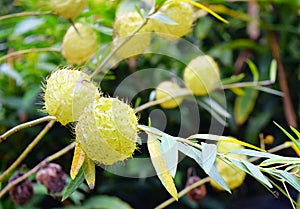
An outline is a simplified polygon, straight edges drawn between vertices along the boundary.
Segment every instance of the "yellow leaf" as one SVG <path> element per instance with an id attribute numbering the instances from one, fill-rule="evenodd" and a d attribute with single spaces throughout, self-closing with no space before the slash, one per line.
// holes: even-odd
<path id="1" fill-rule="evenodd" d="M 202 4 L 195 2 L 191 0 L 181 0 L 183 1 L 193 5 L 197 7 L 206 11 L 212 15 L 216 18 L 225 23 L 228 23 L 228 21 L 223 18 L 212 10 Z"/>
<path id="2" fill-rule="evenodd" d="M 83 150 L 80 148 L 78 144 L 76 144 L 74 152 L 74 154 L 71 167 L 70 175 L 72 179 L 76 179 L 75 178 L 79 171 L 83 163 L 85 158 L 85 154 Z"/>
<path id="3" fill-rule="evenodd" d="M 152 163 L 159 178 L 163 185 L 172 196 L 174 199 L 178 201 L 178 194 L 172 177 L 169 170 L 165 159 L 159 148 L 159 144 L 160 142 L 151 135 L 149 133 L 148 137 L 148 141 L 147 144 L 151 159 Z"/>
<path id="4" fill-rule="evenodd" d="M 230 90 L 234 93 L 239 96 L 241 96 L 245 94 L 244 90 L 241 88 L 231 88 Z"/>
<path id="5" fill-rule="evenodd" d="M 84 162 L 83 166 L 84 176 L 87 183 L 91 191 L 94 188 L 95 184 L 95 164 L 91 159 L 86 156 Z"/>
<path id="6" fill-rule="evenodd" d="M 266 152 L 266 150 L 262 149 L 250 144 L 239 140 L 231 137 L 227 137 L 223 139 L 220 139 L 220 141 L 227 142 L 229 142 L 242 145 L 243 146 L 248 147 L 253 149 L 258 150 L 262 152 Z"/>

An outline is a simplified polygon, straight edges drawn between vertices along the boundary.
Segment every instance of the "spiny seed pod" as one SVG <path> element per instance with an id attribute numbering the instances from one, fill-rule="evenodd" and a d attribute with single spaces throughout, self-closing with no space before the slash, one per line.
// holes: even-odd
<path id="1" fill-rule="evenodd" d="M 62 69 L 60 70 L 56 70 L 46 81 L 44 92 L 44 104 L 46 112 L 51 116 L 55 116 L 62 125 L 66 125 L 67 123 L 77 121 L 79 117 L 82 113 L 84 108 L 93 101 L 100 96 L 98 89 L 90 80 L 89 76 L 81 71 L 68 69 Z"/>
<path id="2" fill-rule="evenodd" d="M 53 163 L 51 163 L 46 166 L 40 169 L 37 174 L 36 177 L 37 182 L 44 185 L 47 189 L 48 193 L 52 194 L 61 192 L 64 188 L 66 184 L 66 180 L 67 176 L 63 170 L 62 169 L 60 165 Z"/>
<path id="3" fill-rule="evenodd" d="M 26 203 L 33 197 L 34 193 L 32 182 L 30 180 L 26 179 L 12 188 L 9 192 L 10 197 L 15 204 L 17 204 L 21 205 Z M 9 182 L 11 182 L 24 175 L 23 173 L 17 172 L 9 179 Z"/>
<path id="4" fill-rule="evenodd" d="M 76 141 L 89 158 L 98 163 L 106 165 L 114 164 L 115 162 L 124 160 L 131 157 L 136 147 L 137 125 L 137 118 L 133 109 L 125 103 L 115 98 L 107 98 L 101 97 L 88 106 L 80 118 L 75 128 L 76 137 Z"/>
<path id="5" fill-rule="evenodd" d="M 62 55 L 66 58 L 68 62 L 79 65 L 89 60 L 91 57 L 95 52 L 98 47 L 98 40 L 96 32 L 89 26 L 81 23 L 77 23 L 73 26 L 69 26 L 71 27 L 69 28 L 64 36 L 62 46 Z"/>
<path id="6" fill-rule="evenodd" d="M 169 17 L 169 18 L 177 23 L 177 25 L 173 25 L 161 22 L 161 21 L 153 19 L 150 19 L 151 25 L 153 29 L 157 34 L 158 35 L 167 40 L 174 41 L 190 32 L 193 22 L 193 9 L 191 5 L 187 3 L 183 2 L 179 0 L 168 0 L 163 7 L 160 8 L 159 12 L 160 12 Z"/>
<path id="7" fill-rule="evenodd" d="M 225 162 L 222 160 L 217 158 L 216 161 L 216 167 L 219 172 L 231 190 L 232 189 L 239 187 L 244 181 L 246 174 L 246 173 L 234 165 L 233 163 L 229 162 Z M 246 159 L 246 157 L 242 155 L 234 154 L 231 153 L 227 154 L 229 152 L 233 150 L 239 149 L 243 149 L 244 147 L 238 144 L 220 141 L 217 144 L 217 151 L 220 153 L 226 154 L 228 156 L 237 159 Z M 215 182 L 212 179 L 210 182 L 212 186 L 220 190 L 225 190 Z"/>
<path id="8" fill-rule="evenodd" d="M 164 81 L 159 84 L 156 89 L 156 100 L 162 99 L 165 98 L 172 96 L 173 97 L 179 93 L 181 89 L 176 83 L 169 81 Z M 183 97 L 177 97 L 173 99 L 166 102 L 160 103 L 161 107 L 168 109 L 169 108 L 174 108 L 178 106 L 182 103 L 183 99 Z"/>
<path id="9" fill-rule="evenodd" d="M 65 18 L 70 19 L 75 17 L 80 14 L 83 9 L 87 4 L 88 0 L 51 0 L 50 5 L 51 3 L 51 7 L 55 14 L 56 14 Z"/>
<path id="10" fill-rule="evenodd" d="M 195 202 L 201 202 L 205 198 L 206 194 L 207 193 L 205 184 L 203 184 L 193 189 L 187 193 L 187 197 L 191 200 Z M 187 187 L 201 180 L 201 178 L 197 176 L 190 176 L 187 181 L 186 186 Z"/>
<path id="11" fill-rule="evenodd" d="M 183 79 L 185 83 L 186 86 L 192 91 L 194 95 L 204 95 L 209 93 L 218 87 L 218 86 L 220 82 L 220 73 L 219 68 L 217 64 L 212 57 L 205 55 L 203 56 L 199 56 L 192 60 L 187 66 L 184 71 L 183 75 Z"/>
<path id="12" fill-rule="evenodd" d="M 151 39 L 150 29 L 148 25 L 146 25 L 137 33 L 116 52 L 117 55 L 121 58 L 126 58 L 138 55 L 144 52 L 146 48 L 150 45 Z M 124 39 L 131 35 L 143 22 L 145 20 L 136 12 L 129 12 L 117 18 L 114 25 L 114 30 L 115 34 L 114 43 L 116 45 L 118 45 L 124 41 Z"/>

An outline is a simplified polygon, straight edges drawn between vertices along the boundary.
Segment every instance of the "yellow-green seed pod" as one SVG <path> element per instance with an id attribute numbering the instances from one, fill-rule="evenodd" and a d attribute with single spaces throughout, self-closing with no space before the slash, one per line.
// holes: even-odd
<path id="1" fill-rule="evenodd" d="M 96 99 L 100 97 L 100 94 L 98 89 L 90 80 L 89 76 L 81 71 L 68 69 L 62 69 L 54 72 L 46 81 L 44 93 L 44 104 L 46 112 L 51 116 L 55 116 L 62 125 L 66 125 L 67 123 L 77 121 L 79 117 L 83 112 L 84 108 L 86 107 Z"/>
<path id="2" fill-rule="evenodd" d="M 204 95 L 209 93 L 218 87 L 220 83 L 220 73 L 219 68 L 217 64 L 212 57 L 205 55 L 201 56 L 199 56 L 192 60 L 187 66 L 184 71 L 183 75 L 183 79 L 186 86 L 192 91 L 194 95 Z"/>
<path id="3" fill-rule="evenodd" d="M 85 109 L 75 128 L 76 137 L 76 141 L 89 158 L 98 163 L 106 165 L 111 165 L 119 161 L 122 161 L 132 156 L 136 148 L 137 124 L 137 118 L 133 109 L 125 103 L 115 98 L 108 98 L 100 97 Z"/>
<path id="4" fill-rule="evenodd" d="M 138 55 L 144 52 L 150 44 L 151 40 L 151 35 L 149 26 L 146 25 L 137 33 L 117 51 L 117 55 L 122 58 L 126 58 Z M 118 45 L 123 42 L 124 38 L 128 37 L 129 36 L 143 23 L 144 19 L 136 12 L 129 12 L 117 18 L 114 25 L 114 30 L 115 34 L 114 43 L 116 45 Z"/>
<path id="5" fill-rule="evenodd" d="M 246 176 L 246 173 L 237 167 L 232 163 L 228 163 L 223 161 L 223 160 L 217 158 L 216 161 L 216 167 L 219 172 L 229 187 L 230 189 L 234 189 L 238 187 L 243 183 Z M 219 141 L 217 144 L 217 152 L 225 154 L 233 150 L 239 149 L 243 149 L 244 147 L 238 144 L 227 142 Z M 246 159 L 247 158 L 243 155 L 233 154 L 229 153 L 231 154 L 227 154 L 227 156 L 234 158 L 238 160 L 244 158 L 242 159 Z M 218 189 L 221 190 L 225 190 L 215 182 L 212 179 L 210 182 L 213 187 Z"/>
<path id="6" fill-rule="evenodd" d="M 193 9 L 191 5 L 187 3 L 177 0 L 168 0 L 165 4 L 159 11 L 160 12 L 169 17 L 169 18 L 177 23 L 177 25 L 173 25 L 161 22 L 161 21 L 153 19 L 150 19 L 152 29 L 158 34 L 156 35 L 158 35 L 167 40 L 174 41 L 190 32 L 193 22 L 194 17 L 193 16 Z"/>
<path id="7" fill-rule="evenodd" d="M 96 32 L 89 26 L 81 23 L 77 23 L 75 24 L 76 30 L 73 25 L 69 28 L 64 36 L 62 46 L 62 55 L 66 58 L 68 62 L 79 65 L 89 60 L 91 57 L 95 52 L 98 47 L 98 40 Z"/>
<path id="8" fill-rule="evenodd" d="M 51 0 L 50 5 L 51 3 L 51 7 L 55 14 L 56 14 L 65 18 L 70 19 L 74 18 L 75 17 L 81 13 L 83 9 L 87 4 L 88 0 Z"/>
<path id="9" fill-rule="evenodd" d="M 170 81 L 164 81 L 159 84 L 156 89 L 156 100 L 157 100 L 169 97 L 173 97 L 180 93 L 181 88 L 175 83 Z M 166 108 L 166 109 L 175 108 L 181 104 L 183 100 L 183 97 L 177 97 L 173 99 L 166 102 L 160 103 L 161 107 Z"/>

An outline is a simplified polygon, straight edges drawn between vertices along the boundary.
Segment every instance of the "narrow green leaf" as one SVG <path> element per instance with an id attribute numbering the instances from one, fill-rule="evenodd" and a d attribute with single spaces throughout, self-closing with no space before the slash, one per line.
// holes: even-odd
<path id="1" fill-rule="evenodd" d="M 222 85 L 236 83 L 242 80 L 245 76 L 245 75 L 246 74 L 242 73 L 237 75 L 232 75 L 231 77 L 227 78 L 225 78 L 221 79 L 221 81 Z"/>
<path id="2" fill-rule="evenodd" d="M 202 162 L 201 162 L 203 170 L 205 171 L 205 173 L 209 174 L 211 169 L 214 164 L 217 154 L 217 146 L 214 144 L 201 143 L 202 147 Z"/>
<path id="3" fill-rule="evenodd" d="M 242 154 L 250 156 L 265 158 L 280 158 L 281 156 L 265 152 L 261 152 L 254 150 L 244 149 L 240 149 L 238 150 L 233 150 L 229 153 L 238 154 Z"/>
<path id="4" fill-rule="evenodd" d="M 271 62 L 270 69 L 270 80 L 274 83 L 276 81 L 277 71 L 277 63 L 275 59 L 274 58 Z"/>
<path id="5" fill-rule="evenodd" d="M 250 88 L 245 88 L 244 90 L 244 94 L 242 95 L 237 97 L 234 104 L 234 114 L 236 122 L 240 125 L 241 125 L 247 120 L 249 116 L 252 112 L 254 108 L 258 95 L 258 91 L 254 89 Z"/>
<path id="6" fill-rule="evenodd" d="M 179 24 L 166 15 L 160 12 L 157 12 L 155 13 L 154 14 L 149 16 L 148 18 L 157 20 L 163 23 L 170 25 L 177 25 Z"/>
<path id="7" fill-rule="evenodd" d="M 83 183 L 84 179 L 84 174 L 82 169 L 81 168 L 79 172 L 76 176 L 75 179 L 70 182 L 66 187 L 63 193 L 62 200 L 60 201 L 63 201 L 67 199 L 74 191 L 76 191 L 77 188 Z"/>
<path id="8" fill-rule="evenodd" d="M 272 159 L 268 159 L 264 161 L 259 165 L 263 166 L 268 166 L 276 164 L 300 164 L 300 158 L 284 157 L 281 156 L 280 158 Z"/>
<path id="9" fill-rule="evenodd" d="M 275 122 L 274 122 L 276 126 L 277 126 L 284 132 L 286 136 L 288 136 L 299 150 L 300 150 L 300 145 L 294 137 L 285 130 L 285 129 Z"/>
<path id="10" fill-rule="evenodd" d="M 251 175 L 255 178 L 260 181 L 264 184 L 271 188 L 272 188 L 272 185 L 268 180 L 262 173 L 259 169 L 258 167 L 251 163 L 247 161 L 242 159 L 241 161 L 247 168 L 250 172 L 249 174 Z"/>
<path id="11" fill-rule="evenodd" d="M 129 204 L 118 198 L 104 195 L 99 195 L 101 196 L 94 196 L 85 201 L 83 205 L 86 208 L 90 208 L 107 209 L 132 209 L 132 208 Z"/>
<path id="12" fill-rule="evenodd" d="M 201 155 L 202 157 L 202 152 L 199 150 L 191 146 L 189 146 L 183 143 L 179 142 L 177 142 L 178 146 L 178 150 L 182 153 L 189 157 L 193 159 L 198 163 L 201 168 L 202 166 L 201 161 L 202 163 Z"/>
<path id="13" fill-rule="evenodd" d="M 211 134 L 195 134 L 187 138 L 188 140 L 197 139 L 202 139 L 209 140 L 220 141 L 233 143 L 242 145 L 243 146 L 258 150 L 264 152 L 266 151 L 262 149 L 250 144 L 239 140 L 231 137 L 215 135 Z"/>
<path id="14" fill-rule="evenodd" d="M 279 171 L 280 174 L 282 178 L 292 186 L 299 192 L 300 192 L 300 179 L 289 173 L 285 171 Z"/>
<path id="15" fill-rule="evenodd" d="M 202 152 L 199 150 L 195 148 L 184 144 L 180 142 L 178 142 L 178 150 L 187 156 L 195 160 L 201 168 L 203 167 L 202 162 Z M 219 173 L 216 167 L 213 165 L 210 170 L 208 174 L 213 180 L 223 188 L 230 193 L 231 193 L 230 189 L 222 177 Z"/>
<path id="16" fill-rule="evenodd" d="M 161 141 L 161 148 L 162 154 L 163 154 L 167 164 L 167 166 L 173 178 L 174 178 L 176 173 L 178 161 L 178 146 L 177 142 L 172 136 L 165 134 L 164 136 L 159 138 Z"/>
<path id="17" fill-rule="evenodd" d="M 253 75 L 253 81 L 256 82 L 259 80 L 259 74 L 258 70 L 256 66 L 253 62 L 254 61 L 252 61 L 248 59 L 246 62 L 247 62 L 248 66 L 250 69 Z"/>
<path id="18" fill-rule="evenodd" d="M 156 8 L 160 8 L 167 0 L 156 0 L 155 2 L 155 6 Z"/>
<path id="19" fill-rule="evenodd" d="M 230 193 L 231 193 L 231 191 L 227 184 L 226 183 L 223 178 L 220 174 L 215 166 L 212 166 L 208 175 L 210 176 L 210 178 L 218 184 L 224 189 Z"/>
<path id="20" fill-rule="evenodd" d="M 144 14 L 143 16 L 141 9 L 139 8 L 140 7 L 135 4 L 134 7 L 137 13 L 143 18 L 144 18 Z"/>
<path id="21" fill-rule="evenodd" d="M 297 135 L 298 139 L 299 141 L 300 139 L 300 135 L 299 131 L 294 128 L 295 127 L 290 126 L 291 130 Z"/>

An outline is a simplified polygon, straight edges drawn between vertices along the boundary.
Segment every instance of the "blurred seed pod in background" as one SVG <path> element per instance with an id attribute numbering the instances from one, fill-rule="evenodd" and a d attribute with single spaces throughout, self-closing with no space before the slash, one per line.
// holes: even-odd
<path id="1" fill-rule="evenodd" d="M 62 169 L 60 165 L 53 163 L 49 163 L 49 164 L 39 170 L 36 176 L 36 178 L 37 182 L 44 185 L 47 189 L 48 193 L 52 194 L 61 192 L 64 188 L 66 184 L 66 180 L 67 176 L 65 172 Z"/>
<path id="2" fill-rule="evenodd" d="M 187 193 L 187 197 L 191 200 L 195 202 L 201 202 L 205 198 L 207 193 L 205 184 L 203 184 L 193 189 Z M 201 180 L 201 178 L 200 177 L 195 175 L 196 171 L 195 169 L 191 167 L 191 168 L 188 169 L 188 176 L 186 184 L 185 188 Z"/>
<path id="3" fill-rule="evenodd" d="M 18 184 L 12 188 L 9 192 L 10 197 L 15 204 L 17 204 L 22 205 L 26 203 L 32 198 L 34 194 L 33 185 L 31 181 L 32 180 L 26 179 Z M 20 172 L 16 172 L 9 180 L 9 183 L 20 177 L 24 175 L 24 174 Z"/>

